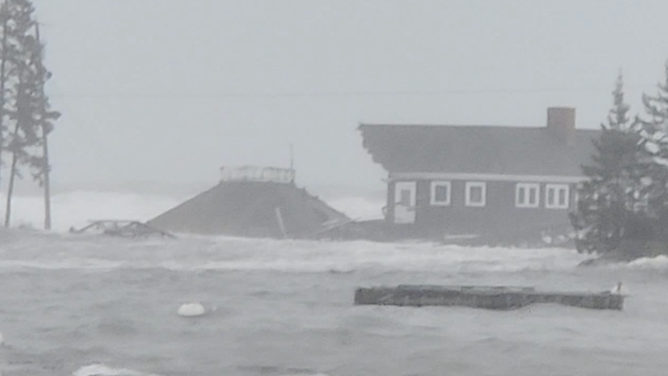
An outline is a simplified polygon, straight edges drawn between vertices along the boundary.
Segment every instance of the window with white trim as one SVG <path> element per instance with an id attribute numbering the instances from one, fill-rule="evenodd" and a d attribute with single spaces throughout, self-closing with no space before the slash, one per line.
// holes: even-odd
<path id="1" fill-rule="evenodd" d="M 449 206 L 451 202 L 451 182 L 447 181 L 431 181 L 431 187 L 430 204 L 434 206 Z"/>
<path id="2" fill-rule="evenodd" d="M 521 208 L 535 208 L 539 207 L 540 197 L 540 184 L 536 183 L 517 183 L 516 188 L 516 198 L 515 203 L 516 207 Z"/>
<path id="3" fill-rule="evenodd" d="M 567 209 L 569 206 L 569 186 L 565 184 L 547 184 L 545 194 L 545 207 L 549 209 Z"/>
<path id="4" fill-rule="evenodd" d="M 486 204 L 486 182 L 466 182 L 465 199 L 465 205 L 472 207 L 484 207 Z"/>

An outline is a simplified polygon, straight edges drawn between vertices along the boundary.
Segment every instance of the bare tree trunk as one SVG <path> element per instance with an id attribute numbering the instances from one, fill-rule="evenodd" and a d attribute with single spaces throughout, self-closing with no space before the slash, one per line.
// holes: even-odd
<path id="1" fill-rule="evenodd" d="M 17 101 L 16 106 L 18 115 L 16 121 L 13 134 L 11 141 L 14 144 L 12 148 L 12 162 L 10 171 L 10 175 L 6 201 L 5 224 L 5 228 L 9 228 L 11 221 L 11 206 L 15 180 L 17 173 L 18 155 L 19 151 L 16 144 L 18 139 L 21 126 L 23 120 L 22 109 L 24 105 L 22 102 L 24 99 L 24 88 L 23 73 L 24 75 L 23 67 L 19 67 L 18 80 Z"/>
<path id="2" fill-rule="evenodd" d="M 10 173 L 10 177 L 6 200 L 5 223 L 5 228 L 9 228 L 11 220 L 11 203 L 16 173 L 17 162 L 18 162 L 17 152 L 15 151 L 12 155 L 12 161 Z M 14 131 L 14 141 L 18 135 L 19 125 L 17 124 Z"/>
<path id="3" fill-rule="evenodd" d="M 48 134 L 46 130 L 46 126 L 42 123 L 42 134 L 43 156 L 43 166 L 44 204 L 45 213 L 44 226 L 45 230 L 51 230 L 51 206 L 50 183 L 50 169 L 48 143 Z M 38 22 L 35 23 L 36 38 L 40 51 L 42 47 L 41 44 L 39 24 Z M 40 53 L 40 65 L 44 55 Z"/>
<path id="4" fill-rule="evenodd" d="M 45 230 L 51 230 L 51 206 L 50 183 L 50 166 L 49 161 L 48 140 L 48 136 L 45 131 L 45 127 L 42 127 L 43 139 L 44 177 L 44 182 L 43 180 L 44 188 L 44 195 L 45 215 L 45 219 L 44 226 Z"/>
<path id="5" fill-rule="evenodd" d="M 4 141 L 4 135 L 2 131 L 4 123 L 5 92 L 6 84 L 6 64 L 8 59 L 7 54 L 7 33 L 8 21 L 6 18 L 2 26 L 2 55 L 0 58 L 0 128 L 0 175 L 2 171 L 2 157 Z M 1 183 L 1 178 L 0 181 L 0 191 L 2 186 Z"/>

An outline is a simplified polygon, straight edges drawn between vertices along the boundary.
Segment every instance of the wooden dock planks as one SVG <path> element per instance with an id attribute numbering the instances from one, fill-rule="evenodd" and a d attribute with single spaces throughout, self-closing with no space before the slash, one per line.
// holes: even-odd
<path id="1" fill-rule="evenodd" d="M 358 288 L 355 293 L 354 305 L 385 305 L 418 307 L 427 306 L 460 306 L 496 310 L 507 310 L 518 309 L 529 305 L 549 303 L 582 308 L 604 310 L 623 310 L 624 295 L 606 292 L 596 293 L 540 292 L 530 287 L 482 286 L 440 286 L 418 285 L 401 285 L 396 287 L 384 287 Z"/>

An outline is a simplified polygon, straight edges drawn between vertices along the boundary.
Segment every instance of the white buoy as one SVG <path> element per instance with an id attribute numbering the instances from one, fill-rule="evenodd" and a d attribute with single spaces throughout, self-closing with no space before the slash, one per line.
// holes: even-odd
<path id="1" fill-rule="evenodd" d="M 177 314 L 184 317 L 196 317 L 204 315 L 206 313 L 206 309 L 204 307 L 201 303 L 195 302 L 197 303 L 186 303 L 181 305 L 178 310 Z"/>

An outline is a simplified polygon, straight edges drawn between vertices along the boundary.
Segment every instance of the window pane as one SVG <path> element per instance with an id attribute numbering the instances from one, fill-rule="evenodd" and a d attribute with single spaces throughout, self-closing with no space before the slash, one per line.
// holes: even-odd
<path id="1" fill-rule="evenodd" d="M 534 205 L 537 203 L 537 199 L 536 194 L 537 196 L 537 190 L 533 188 L 529 188 L 529 197 L 528 204 L 533 205 Z"/>
<path id="2" fill-rule="evenodd" d="M 482 188 L 477 186 L 475 186 L 470 188 L 470 202 L 475 203 L 482 203 L 483 199 L 482 194 Z"/>
<path id="3" fill-rule="evenodd" d="M 566 194 L 567 190 L 565 189 L 560 189 L 559 192 L 559 202 L 558 200 L 559 206 L 565 206 L 567 205 L 566 200 Z"/>
<path id="4" fill-rule="evenodd" d="M 448 186 L 444 185 L 437 185 L 435 188 L 434 196 L 435 194 L 434 201 L 437 202 L 447 202 L 448 200 Z"/>
<path id="5" fill-rule="evenodd" d="M 524 187 L 520 187 L 518 190 L 518 204 L 520 204 L 521 205 L 526 203 L 525 193 L 525 189 Z"/>
<path id="6" fill-rule="evenodd" d="M 547 203 L 548 205 L 553 206 L 555 203 L 555 189 L 549 188 L 547 191 Z"/>

